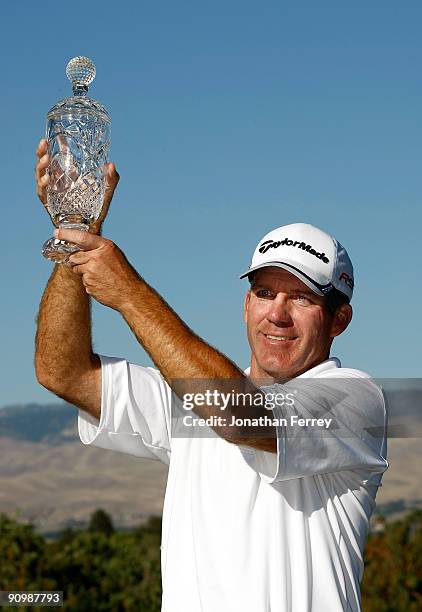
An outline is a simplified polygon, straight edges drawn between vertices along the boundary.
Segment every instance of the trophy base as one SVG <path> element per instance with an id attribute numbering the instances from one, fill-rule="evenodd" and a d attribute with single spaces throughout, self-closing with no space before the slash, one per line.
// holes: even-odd
<path id="1" fill-rule="evenodd" d="M 82 249 L 75 244 L 52 237 L 45 242 L 42 248 L 42 255 L 46 258 L 58 264 L 66 264 L 70 255 L 74 253 L 78 252 Z M 88 225 L 80 223 L 68 223 L 61 223 L 60 226 L 67 229 L 76 229 L 82 231 L 88 231 Z"/>
<path id="2" fill-rule="evenodd" d="M 45 242 L 42 248 L 42 255 L 46 258 L 57 263 L 66 263 L 70 255 L 81 250 L 77 245 L 62 240 L 51 238 Z"/>

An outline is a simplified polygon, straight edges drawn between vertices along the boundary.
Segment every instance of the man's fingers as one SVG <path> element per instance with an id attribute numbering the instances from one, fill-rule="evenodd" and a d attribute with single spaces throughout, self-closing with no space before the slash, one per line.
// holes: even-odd
<path id="1" fill-rule="evenodd" d="M 38 144 L 36 150 L 36 154 L 38 161 L 47 151 L 47 139 L 41 139 Z"/>
<path id="2" fill-rule="evenodd" d="M 50 162 L 50 158 L 48 154 L 46 152 L 39 160 L 35 168 L 44 169 L 48 166 Z"/>
<path id="3" fill-rule="evenodd" d="M 90 261 L 91 256 L 89 251 L 80 251 L 70 255 L 68 258 L 68 262 L 73 266 L 86 263 Z"/>
<path id="4" fill-rule="evenodd" d="M 80 246 L 82 250 L 89 251 L 95 249 L 101 246 L 106 240 L 100 236 L 87 232 L 78 230 L 70 229 L 65 229 L 61 227 L 54 231 L 54 236 L 61 240 L 65 240 Z"/>
<path id="5" fill-rule="evenodd" d="M 77 264 L 79 265 L 72 265 L 72 272 L 77 273 L 75 274 L 83 275 L 86 270 L 86 266 L 82 264 Z"/>
<path id="6" fill-rule="evenodd" d="M 114 192 L 120 179 L 120 176 L 117 171 L 114 163 L 111 162 L 105 165 L 104 169 L 105 173 L 106 187 L 105 191 L 103 205 L 99 217 L 95 223 L 91 227 L 94 231 L 98 231 L 101 227 L 103 222 L 107 215 Z"/>
<path id="7" fill-rule="evenodd" d="M 46 171 L 49 161 L 47 155 L 42 158 L 44 162 L 39 162 L 36 167 L 35 171 L 36 185 L 36 192 L 42 203 L 46 206 L 47 202 L 46 189 L 50 179 L 49 175 Z"/>
<path id="8" fill-rule="evenodd" d="M 107 185 L 111 187 L 115 188 L 120 179 L 120 176 L 116 169 L 115 163 L 111 162 L 107 164 Z"/>
<path id="9" fill-rule="evenodd" d="M 37 168 L 36 172 L 39 176 L 36 176 L 37 186 L 37 188 L 41 190 L 45 189 L 49 182 L 50 178 L 48 173 L 44 171 L 44 173 L 42 173 L 42 169 Z"/>
<path id="10" fill-rule="evenodd" d="M 49 158 L 48 154 L 44 154 L 38 161 L 35 167 L 35 171 L 36 179 L 39 180 L 45 173 L 46 169 L 48 166 L 50 162 L 50 158 Z"/>
<path id="11" fill-rule="evenodd" d="M 108 163 L 106 170 L 106 187 L 104 201 L 105 204 L 109 204 L 113 196 L 115 190 L 120 179 L 120 176 L 117 171 L 114 163 Z"/>
<path id="12" fill-rule="evenodd" d="M 49 177 L 46 170 L 49 165 L 50 161 L 47 151 L 47 139 L 41 139 L 38 144 L 36 150 L 36 156 L 37 162 L 35 168 L 36 192 L 42 203 L 46 206 L 46 188 L 49 182 Z"/>
<path id="13" fill-rule="evenodd" d="M 42 188 L 46 187 L 49 182 L 49 178 L 50 178 L 48 174 L 45 174 L 41 176 L 38 182 Z"/>

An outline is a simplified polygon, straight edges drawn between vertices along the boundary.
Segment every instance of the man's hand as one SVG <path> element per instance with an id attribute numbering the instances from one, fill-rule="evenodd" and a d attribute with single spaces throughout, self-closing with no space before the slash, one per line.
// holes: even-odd
<path id="1" fill-rule="evenodd" d="M 47 139 L 41 139 L 36 150 L 36 155 L 37 161 L 35 169 L 36 191 L 37 195 L 48 212 L 47 207 L 47 186 L 49 182 L 49 176 L 47 170 L 50 163 L 50 159 L 47 152 Z M 100 216 L 95 223 L 90 226 L 90 232 L 95 233 L 100 233 L 103 222 L 107 214 L 116 188 L 119 181 L 120 177 L 116 170 L 114 163 L 108 163 L 105 168 L 106 178 L 106 187 L 103 205 Z"/>
<path id="2" fill-rule="evenodd" d="M 71 265 L 74 273 L 81 275 L 83 284 L 87 293 L 104 305 L 119 311 L 130 301 L 139 284 L 140 277 L 128 261 L 124 254 L 111 240 L 82 231 L 59 228 L 54 231 L 55 237 L 78 245 L 82 250 L 69 256 L 67 265 Z"/>

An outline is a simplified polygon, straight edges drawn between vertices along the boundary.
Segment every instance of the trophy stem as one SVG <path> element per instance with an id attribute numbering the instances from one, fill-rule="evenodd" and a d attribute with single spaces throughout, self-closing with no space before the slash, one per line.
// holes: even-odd
<path id="1" fill-rule="evenodd" d="M 89 220 L 85 219 L 79 214 L 71 214 L 61 213 L 56 219 L 57 226 L 68 229 L 76 229 L 82 231 L 89 231 Z"/>
<path id="2" fill-rule="evenodd" d="M 42 249 L 43 256 L 57 263 L 62 263 L 66 264 L 70 255 L 81 250 L 79 246 L 70 242 L 52 237 L 45 242 Z M 56 219 L 56 223 L 59 228 L 70 229 L 75 229 L 81 231 L 89 231 L 89 223 L 79 215 L 71 214 L 62 214 Z"/>

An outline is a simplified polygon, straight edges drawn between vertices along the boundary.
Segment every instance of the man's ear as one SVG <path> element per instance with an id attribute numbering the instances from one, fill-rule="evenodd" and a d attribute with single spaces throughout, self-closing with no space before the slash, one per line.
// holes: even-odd
<path id="1" fill-rule="evenodd" d="M 352 319 L 353 313 L 352 308 L 350 304 L 341 304 L 337 309 L 334 314 L 331 326 L 330 334 L 333 338 L 343 333 L 350 323 Z"/>
<path id="2" fill-rule="evenodd" d="M 251 295 L 251 294 L 250 290 L 248 290 L 245 295 L 244 304 L 244 322 L 247 323 L 248 313 L 248 308 Z"/>

